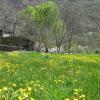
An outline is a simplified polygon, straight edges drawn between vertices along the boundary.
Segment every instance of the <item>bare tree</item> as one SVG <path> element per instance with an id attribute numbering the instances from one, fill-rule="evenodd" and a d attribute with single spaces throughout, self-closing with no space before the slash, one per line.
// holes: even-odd
<path id="1" fill-rule="evenodd" d="M 73 36 L 78 33 L 79 29 L 79 19 L 80 21 L 79 16 L 77 12 L 77 8 L 76 10 L 73 6 L 73 8 L 68 6 L 63 6 L 63 8 L 61 8 L 61 16 L 65 23 L 66 27 L 67 39 L 68 49 L 68 53 L 71 53 L 71 48 L 72 44 Z"/>
<path id="2" fill-rule="evenodd" d="M 10 0 L 7 0 L 3 1 L 2 3 L 2 0 L 0 6 L 2 9 L 0 15 L 1 15 L 0 19 L 1 18 L 0 22 L 1 20 L 2 26 L 1 24 L 4 34 L 6 32 L 10 32 L 10 33 L 13 37 L 15 35 L 16 23 L 16 19 L 17 11 L 18 11 L 16 7 L 16 2 L 13 2 L 13 4 Z"/>
<path id="3" fill-rule="evenodd" d="M 54 24 L 53 27 L 53 34 L 55 39 L 57 50 L 57 52 L 60 52 L 60 48 L 64 40 L 66 31 L 65 26 L 62 20 L 58 19 L 57 19 Z"/>

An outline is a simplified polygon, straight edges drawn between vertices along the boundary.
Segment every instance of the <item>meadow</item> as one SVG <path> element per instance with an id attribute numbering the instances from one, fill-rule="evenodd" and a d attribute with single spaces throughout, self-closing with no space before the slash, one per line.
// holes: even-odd
<path id="1" fill-rule="evenodd" d="M 26 52 L 0 52 L 0 100 L 100 100 L 100 55 L 94 54 L 54 54 L 46 53 Z"/>

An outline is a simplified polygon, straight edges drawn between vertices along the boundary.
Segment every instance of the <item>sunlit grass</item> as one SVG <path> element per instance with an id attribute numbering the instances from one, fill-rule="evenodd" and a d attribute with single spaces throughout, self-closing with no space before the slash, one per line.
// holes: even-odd
<path id="1" fill-rule="evenodd" d="M 90 54 L 91 55 L 87 54 L 82 55 L 80 54 L 75 55 L 61 54 L 55 54 L 27 52 L 9 52 L 11 53 L 4 52 L 6 53 L 2 52 L 0 54 L 0 100 L 99 100 L 100 98 L 100 72 L 99 74 L 100 68 L 100 55 Z"/>

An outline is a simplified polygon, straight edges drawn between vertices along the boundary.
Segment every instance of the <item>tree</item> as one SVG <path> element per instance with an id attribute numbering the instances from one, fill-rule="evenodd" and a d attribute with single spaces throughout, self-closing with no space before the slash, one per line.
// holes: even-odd
<path id="1" fill-rule="evenodd" d="M 59 53 L 60 49 L 60 48 L 62 44 L 65 37 L 66 29 L 64 23 L 61 19 L 57 19 L 57 21 L 55 21 L 53 28 L 53 34 L 55 38 L 57 50 Z"/>
<path id="2" fill-rule="evenodd" d="M 17 30 L 18 30 L 16 35 L 25 37 L 26 38 L 30 39 L 33 43 L 33 47 L 32 48 L 34 49 L 35 44 L 37 40 L 37 38 L 36 38 L 38 34 L 37 35 L 37 30 L 36 32 L 37 28 L 36 25 L 34 21 L 34 17 L 33 14 L 34 16 L 34 11 L 35 11 L 34 7 L 30 6 L 27 6 L 26 8 L 18 12 L 17 19 L 18 25 Z"/>
<path id="3" fill-rule="evenodd" d="M 50 2 L 43 3 L 35 7 L 36 11 L 35 16 L 35 20 L 39 28 L 40 34 L 40 38 L 41 38 L 45 48 L 46 52 L 48 52 L 48 44 L 47 46 L 48 39 L 47 38 L 49 33 L 50 35 L 50 32 L 55 21 L 59 14 L 58 8 L 56 4 L 54 2 L 48 1 Z"/>
<path id="4" fill-rule="evenodd" d="M 58 16 L 59 12 L 58 11 L 57 5 L 53 2 L 49 1 L 50 2 L 43 3 L 38 5 L 34 7 L 32 6 L 28 6 L 22 11 L 21 11 L 20 15 L 22 20 L 20 20 L 21 22 L 22 23 L 20 28 L 24 31 L 20 32 L 28 37 L 34 37 L 37 41 L 37 42 L 42 44 L 43 42 L 45 49 L 45 51 L 48 52 L 48 34 L 50 37 L 50 33 L 53 25 L 55 21 Z M 36 32 L 35 35 L 36 36 L 32 35 L 35 33 L 34 32 Z M 40 44 L 39 45 L 40 47 Z"/>
<path id="5" fill-rule="evenodd" d="M 15 34 L 17 23 L 16 18 L 18 10 L 17 6 L 17 2 L 21 2 L 21 0 L 15 1 L 16 0 L 12 1 L 10 0 L 6 0 L 2 1 L 2 0 L 0 2 L 0 9 L 1 7 L 0 15 L 0 19 L 1 27 L 4 33 L 10 33 L 13 37 Z"/>
<path id="6" fill-rule="evenodd" d="M 62 9 L 61 7 L 61 16 L 65 23 L 64 23 L 66 27 L 67 39 L 68 48 L 67 46 L 68 49 L 68 53 L 71 53 L 71 51 L 73 36 L 78 33 L 79 33 L 79 27 L 80 21 L 79 23 L 80 20 L 79 15 L 77 11 L 77 9 L 70 7 L 65 5 Z"/>

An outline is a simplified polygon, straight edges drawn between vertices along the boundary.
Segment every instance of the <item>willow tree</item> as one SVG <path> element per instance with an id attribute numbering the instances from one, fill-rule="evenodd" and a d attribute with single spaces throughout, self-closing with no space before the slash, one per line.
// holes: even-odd
<path id="1" fill-rule="evenodd" d="M 57 5 L 53 2 L 51 1 L 47 2 L 46 2 L 39 5 L 35 7 L 35 17 L 34 15 L 35 19 L 36 24 L 37 23 L 40 35 L 40 40 L 41 38 L 44 45 L 46 53 L 47 51 L 48 53 L 48 38 L 50 38 L 50 34 L 53 26 L 57 18 L 58 18 L 59 12 Z"/>
<path id="2" fill-rule="evenodd" d="M 24 25 L 21 25 L 25 27 L 23 28 L 22 26 L 22 30 L 25 29 L 23 33 L 24 35 L 29 36 L 30 33 L 31 38 L 34 33 L 38 34 L 37 35 L 37 36 L 38 37 L 34 36 L 37 40 L 39 44 L 44 44 L 45 50 L 47 53 L 48 51 L 48 38 L 50 38 L 50 36 L 51 30 L 55 21 L 58 17 L 59 13 L 57 5 L 53 2 L 52 1 L 48 1 L 33 7 L 34 6 L 28 6 L 24 9 L 20 15 L 22 16 L 22 20 L 21 21 L 23 20 L 22 24 Z"/>

